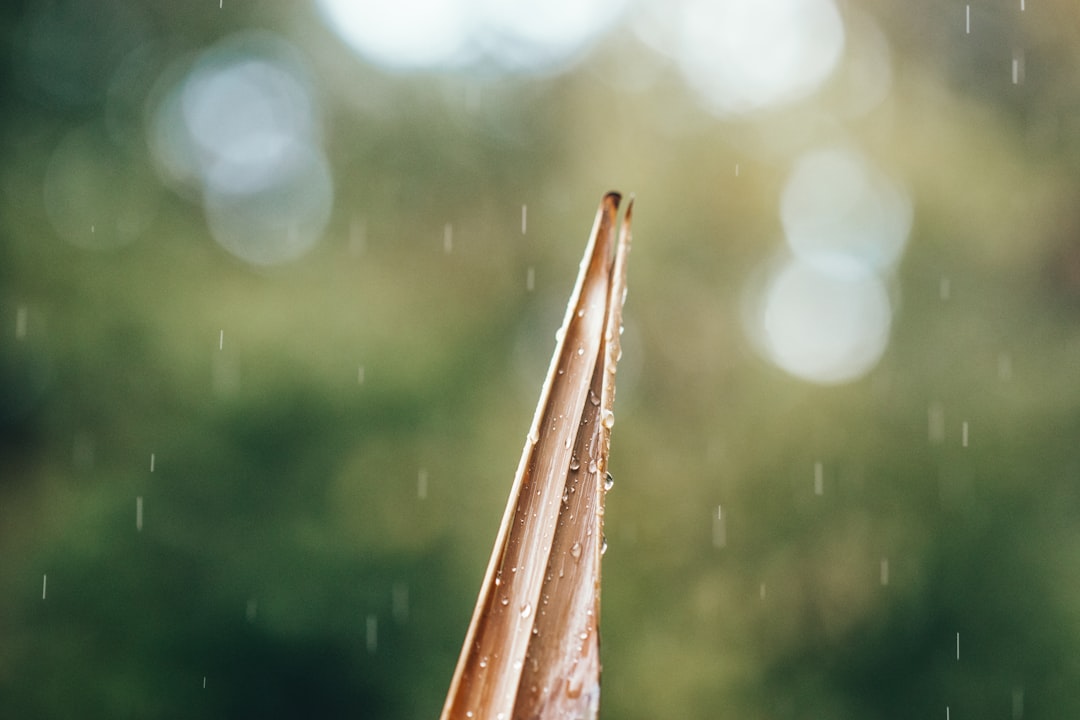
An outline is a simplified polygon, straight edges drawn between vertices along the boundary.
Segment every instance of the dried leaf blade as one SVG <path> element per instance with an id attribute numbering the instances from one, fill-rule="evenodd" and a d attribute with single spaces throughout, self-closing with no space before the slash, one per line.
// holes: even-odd
<path id="1" fill-rule="evenodd" d="M 599 700 L 598 616 L 604 482 L 611 427 L 605 420 L 611 412 L 622 302 L 625 296 L 625 261 L 629 246 L 628 217 L 615 245 L 615 220 L 621 196 L 610 192 L 601 202 L 512 489 L 504 517 L 441 718 L 489 718 L 595 717 Z"/>

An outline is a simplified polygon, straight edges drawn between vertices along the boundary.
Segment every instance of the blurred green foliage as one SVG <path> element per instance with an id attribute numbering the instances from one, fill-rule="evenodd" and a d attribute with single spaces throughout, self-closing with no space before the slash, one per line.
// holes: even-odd
<path id="1" fill-rule="evenodd" d="M 800 104 L 743 120 L 717 120 L 701 110 L 672 67 L 621 25 L 572 70 L 546 77 L 383 72 L 351 56 L 305 5 L 286 3 L 10 3 L 2 12 L 0 151 L 0 716 L 15 718 L 436 717 L 453 668 L 597 200 L 611 187 L 638 194 L 612 466 L 617 482 L 608 502 L 602 629 L 604 718 L 911 718 L 1056 718 L 1080 716 L 1080 119 L 1080 12 L 1067 0 L 977 8 L 978 36 L 964 34 L 962 6 L 877 0 L 843 6 L 875 17 L 892 45 L 892 90 L 883 105 L 852 119 L 837 112 L 834 85 Z M 168 64 L 239 30 L 271 29 L 305 53 L 316 82 L 335 187 L 335 209 L 320 245 L 298 261 L 266 269 L 248 267 L 215 245 L 197 202 L 153 179 L 145 119 Z M 908 184 L 916 226 L 892 288 L 898 307 L 886 356 L 865 379 L 819 388 L 788 376 L 756 356 L 741 327 L 743 288 L 781 243 L 776 200 L 792 158 L 804 148 L 852 137 L 869 157 Z M 77 127 L 109 135 L 93 192 L 121 207 L 136 187 L 154 205 L 151 222 L 123 247 L 93 251 L 67 243 L 48 220 L 42 187 L 53 151 Z M 1024 83 L 1010 82 L 1009 60 L 1024 48 Z M 724 543 L 715 542 L 717 506 L 725 516 Z M 29 32 L 59 16 L 54 33 Z M 124 102 L 108 101 L 122 80 Z"/>

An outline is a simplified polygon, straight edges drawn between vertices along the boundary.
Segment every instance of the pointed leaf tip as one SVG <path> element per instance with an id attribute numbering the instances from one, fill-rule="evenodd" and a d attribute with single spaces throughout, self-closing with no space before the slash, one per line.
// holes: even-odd
<path id="1" fill-rule="evenodd" d="M 599 629 L 601 556 L 603 552 L 604 478 L 609 451 L 616 362 L 620 359 L 618 332 L 626 281 L 625 266 L 629 243 L 629 217 L 624 218 L 617 242 L 615 228 L 621 195 L 615 191 L 605 195 L 594 222 L 530 431 L 440 719 L 571 717 L 596 720 L 600 693 Z"/>

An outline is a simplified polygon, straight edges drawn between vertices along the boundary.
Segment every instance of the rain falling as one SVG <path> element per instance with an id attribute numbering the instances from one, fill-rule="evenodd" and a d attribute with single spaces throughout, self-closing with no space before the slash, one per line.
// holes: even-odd
<path id="1" fill-rule="evenodd" d="M 1080 457 L 1080 121 L 1080 6 L 1073 0 L 931 3 L 812 0 L 513 0 L 403 0 L 393 3 L 126 3 L 9 3 L 1 12 L 0 148 L 0 715 L 16 717 L 236 717 L 439 717 L 523 445 L 544 447 L 565 418 L 529 425 L 599 197 L 615 188 L 636 198 L 616 400 L 585 423 L 586 431 L 613 432 L 608 461 L 574 436 L 553 445 L 571 482 L 551 493 L 552 528 L 582 520 L 578 498 L 608 495 L 596 533 L 546 556 L 539 581 L 569 588 L 604 547 L 599 634 L 604 718 L 1079 717 Z M 558 603 L 549 594 L 518 598 L 526 569 L 493 578 L 511 621 L 530 626 Z M 484 672 L 515 674 L 511 659 L 486 657 Z M 575 363 L 591 357 L 579 338 L 567 336 Z"/>

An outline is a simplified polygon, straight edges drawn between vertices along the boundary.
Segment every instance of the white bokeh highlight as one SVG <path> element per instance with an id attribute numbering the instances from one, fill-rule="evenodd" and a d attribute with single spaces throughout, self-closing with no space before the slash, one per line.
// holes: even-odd
<path id="1" fill-rule="evenodd" d="M 149 135 L 152 153 L 163 176 L 173 186 L 202 201 L 211 234 L 220 245 L 244 261 L 257 265 L 273 265 L 297 259 L 314 247 L 327 227 L 333 203 L 333 184 L 329 164 L 322 146 L 320 112 L 302 57 L 290 44 L 274 35 L 256 32 L 236 34 L 198 56 L 192 64 L 171 80 L 154 109 Z"/>
<path id="2" fill-rule="evenodd" d="M 750 289 L 747 331 L 769 361 L 796 377 L 819 384 L 837 384 L 856 380 L 874 369 L 887 349 L 895 309 L 889 278 L 902 257 L 912 227 L 913 211 L 911 201 L 902 186 L 870 163 L 863 155 L 847 145 L 811 150 L 795 160 L 781 194 L 780 213 L 786 248 L 768 272 Z"/>
<path id="3" fill-rule="evenodd" d="M 375 64 L 394 69 L 408 70 L 444 66 L 454 67 L 465 64 L 473 54 L 470 36 L 473 22 L 471 6 L 458 0 L 396 0 L 392 3 L 367 0 L 318 0 L 317 5 L 326 24 L 354 51 Z"/>
<path id="4" fill-rule="evenodd" d="M 622 16 L 627 0 L 551 0 L 540 4 L 521 0 L 401 0 L 391 3 L 368 0 L 318 0 L 318 8 L 325 23 L 356 54 L 373 64 L 393 71 L 423 71 L 483 68 L 506 72 L 541 73 L 558 71 L 577 60 Z"/>
<path id="5" fill-rule="evenodd" d="M 781 196 L 781 217 L 787 242 L 794 254 L 805 262 L 814 265 L 831 263 L 837 255 L 852 260 L 876 271 L 888 269 L 898 261 L 905 247 L 912 221 L 911 203 L 898 184 L 873 167 L 859 154 L 848 148 L 830 148 L 808 152 L 797 160 L 787 180 Z"/>
<path id="6" fill-rule="evenodd" d="M 301 158 L 296 158 L 288 175 L 281 177 L 272 185 L 251 193 L 228 193 L 214 191 L 208 187 L 203 201 L 208 225 L 215 240 L 229 252 L 251 264 L 261 266 L 274 265 L 298 259 L 309 251 L 318 243 L 329 220 L 332 208 L 333 186 L 330 169 L 323 153 L 311 151 Z"/>
<path id="7" fill-rule="evenodd" d="M 851 260 L 840 260 L 831 268 L 795 260 L 785 265 L 770 279 L 761 318 L 765 348 L 775 364 L 794 376 L 820 384 L 835 384 L 849 381 L 862 376 L 876 365 L 887 347 L 892 314 L 890 301 L 882 280 L 863 266 Z"/>
<path id="8" fill-rule="evenodd" d="M 809 96 L 831 75 L 843 55 L 845 44 L 844 23 L 833 0 L 689 0 L 673 9 L 679 15 L 672 52 L 686 80 L 713 113 L 722 117 L 743 115 L 785 104 Z"/>
<path id="9" fill-rule="evenodd" d="M 496 64 L 508 70 L 529 72 L 556 69 L 577 59 L 621 18 L 625 8 L 625 0 L 549 0 L 543 3 L 527 2 L 523 0 L 480 0 L 476 3 L 481 10 L 481 40 L 484 51 Z"/>
<path id="10" fill-rule="evenodd" d="M 306 89 L 288 67 L 275 60 L 254 58 L 219 58 L 212 54 L 204 59 L 189 75 L 182 89 L 180 102 L 184 125 L 194 142 L 199 170 L 206 188 L 214 192 L 242 194 L 255 193 L 293 175 L 296 164 L 307 154 L 316 137 L 316 126 L 311 99 Z"/>

